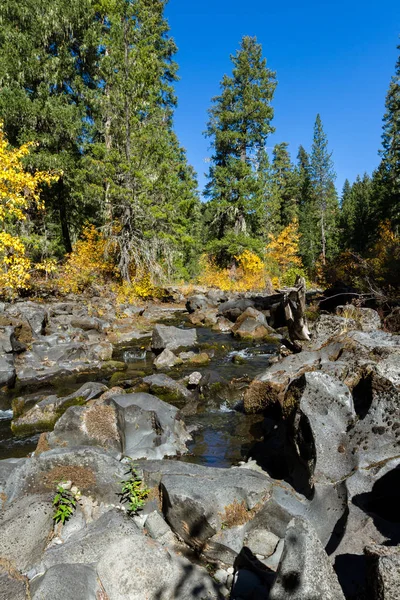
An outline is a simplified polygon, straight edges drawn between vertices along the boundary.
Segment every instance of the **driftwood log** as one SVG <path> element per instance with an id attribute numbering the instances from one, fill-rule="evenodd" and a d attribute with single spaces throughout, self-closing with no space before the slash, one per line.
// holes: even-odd
<path id="1" fill-rule="evenodd" d="M 290 340 L 294 343 L 298 341 L 310 341 L 310 333 L 308 327 L 305 313 L 306 309 L 306 283 L 303 277 L 298 276 L 295 283 L 295 287 L 287 290 L 284 292 L 284 296 L 282 301 L 285 313 L 285 317 L 288 328 Z"/>

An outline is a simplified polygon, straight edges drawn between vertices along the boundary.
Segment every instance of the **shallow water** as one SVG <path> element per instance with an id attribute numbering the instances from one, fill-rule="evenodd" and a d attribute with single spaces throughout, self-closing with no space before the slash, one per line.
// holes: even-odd
<path id="1" fill-rule="evenodd" d="M 256 343 L 252 344 L 234 339 L 230 333 L 215 332 L 208 328 L 198 328 L 198 352 L 207 351 L 212 357 L 208 365 L 183 364 L 164 372 L 177 381 L 195 371 L 213 378 L 217 377 L 223 380 L 223 384 L 204 389 L 197 405 L 197 413 L 184 418 L 193 439 L 188 443 L 189 453 L 182 460 L 210 466 L 228 467 L 245 458 L 251 446 L 261 437 L 260 416 L 247 416 L 241 410 L 240 397 L 251 380 L 265 369 L 268 363 L 268 358 L 276 352 L 276 346 Z M 150 336 L 115 348 L 113 358 L 125 362 L 128 366 L 122 378 L 126 381 L 139 382 L 140 378 L 154 373 L 153 364 L 154 357 L 150 350 Z M 0 413 L 0 458 L 17 457 L 25 456 L 36 448 L 38 436 L 17 439 L 13 436 L 10 427 L 13 412 L 6 407 Z M 47 386 L 35 394 L 35 398 L 56 393 L 61 396 L 67 395 L 80 387 L 85 382 L 80 377 L 79 382 L 71 380 L 57 387 Z M 192 327 L 187 321 L 184 315 L 178 315 L 172 324 L 181 327 Z M 88 377 L 86 381 L 93 381 L 94 377 Z M 14 394 L 10 394 L 9 405 Z M 179 408 L 183 408 L 183 404 L 176 404 Z M 109 385 L 109 379 L 103 382 Z"/>

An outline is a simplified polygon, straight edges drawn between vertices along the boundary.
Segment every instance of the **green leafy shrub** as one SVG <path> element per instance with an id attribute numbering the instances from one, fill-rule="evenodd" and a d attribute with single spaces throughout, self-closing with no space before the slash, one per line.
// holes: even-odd
<path id="1" fill-rule="evenodd" d="M 55 508 L 55 514 L 52 516 L 56 523 L 60 522 L 63 524 L 71 517 L 75 509 L 76 505 L 76 498 L 72 492 L 63 488 L 63 487 L 60 483 L 57 487 L 57 491 L 55 496 L 53 500 L 53 505 Z"/>
<path id="2" fill-rule="evenodd" d="M 126 473 L 130 475 L 129 479 L 121 481 L 120 501 L 124 504 L 128 503 L 128 514 L 131 516 L 136 515 L 140 509 L 144 506 L 146 500 L 149 495 L 150 489 L 142 487 L 142 481 L 136 472 L 132 464 L 130 470 Z"/>

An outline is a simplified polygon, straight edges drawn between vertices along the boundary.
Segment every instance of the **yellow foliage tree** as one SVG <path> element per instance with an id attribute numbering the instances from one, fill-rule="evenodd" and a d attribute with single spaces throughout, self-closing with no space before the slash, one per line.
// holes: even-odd
<path id="1" fill-rule="evenodd" d="M 82 232 L 81 239 L 77 241 L 74 247 L 73 252 L 69 255 L 63 272 L 58 283 L 60 290 L 67 293 L 71 292 L 74 293 L 81 291 L 92 283 L 99 282 L 107 275 L 114 271 L 114 266 L 111 259 L 105 259 L 106 253 L 107 242 L 102 233 L 96 229 L 95 225 L 87 225 Z"/>
<path id="2" fill-rule="evenodd" d="M 297 219 L 295 219 L 277 235 L 269 234 L 269 242 L 266 248 L 267 262 L 267 266 L 271 273 L 272 277 L 272 281 L 275 286 L 279 286 L 281 282 L 290 285 L 296 273 L 302 271 L 303 266 L 301 258 L 299 255 L 299 246 L 300 236 Z"/>
<path id="3" fill-rule="evenodd" d="M 40 195 L 40 189 L 43 184 L 51 185 L 60 176 L 40 171 L 33 173 L 28 172 L 24 167 L 22 162 L 24 157 L 28 155 L 35 142 L 30 142 L 14 149 L 9 146 L 3 128 L 4 123 L 0 122 L 0 256 L 0 292 L 4 294 L 13 295 L 20 289 L 27 289 L 29 285 L 31 263 L 26 255 L 25 246 L 19 238 L 6 230 L 15 227 L 16 222 L 26 220 L 28 208 L 34 204 L 39 210 L 44 208 Z"/>
<path id="4" fill-rule="evenodd" d="M 234 257 L 238 267 L 231 269 L 221 269 L 216 266 L 214 261 L 203 255 L 201 262 L 202 273 L 199 279 L 199 283 L 211 287 L 215 287 L 225 291 L 254 291 L 263 290 L 267 287 L 270 287 L 270 281 L 266 274 L 265 265 L 261 258 L 254 253 L 248 250 L 244 250 L 241 254 Z"/>

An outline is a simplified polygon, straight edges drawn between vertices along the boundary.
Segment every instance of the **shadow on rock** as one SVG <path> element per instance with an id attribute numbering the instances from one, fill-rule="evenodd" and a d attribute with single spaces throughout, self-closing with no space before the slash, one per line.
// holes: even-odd
<path id="1" fill-rule="evenodd" d="M 388 539 L 387 545 L 396 545 L 400 543 L 400 515 L 399 511 L 400 499 L 400 464 L 376 481 L 371 491 L 354 496 L 352 500 L 355 505 L 371 516 L 377 529 Z"/>

